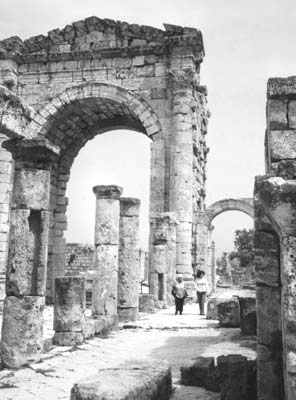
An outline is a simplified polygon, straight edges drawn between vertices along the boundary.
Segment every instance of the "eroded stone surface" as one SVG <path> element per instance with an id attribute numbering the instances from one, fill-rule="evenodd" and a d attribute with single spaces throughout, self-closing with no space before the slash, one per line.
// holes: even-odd
<path id="1" fill-rule="evenodd" d="M 46 252 L 48 240 L 49 216 L 49 212 L 36 210 L 22 209 L 18 209 L 11 212 L 10 241 L 6 278 L 6 292 L 8 296 L 45 296 L 46 288 L 47 256 Z"/>
<path id="2" fill-rule="evenodd" d="M 59 333 L 82 333 L 84 325 L 85 311 L 85 277 L 63 277 L 55 279 L 55 291 L 54 314 L 54 330 Z M 58 337 L 62 335 L 55 335 L 54 343 L 58 344 Z"/>
<path id="3" fill-rule="evenodd" d="M 240 315 L 240 326 L 242 334 L 249 335 L 256 335 L 257 333 L 257 321 L 256 302 L 256 298 L 252 297 L 247 298 L 241 297 L 238 298 L 239 301 Z"/>
<path id="4" fill-rule="evenodd" d="M 165 400 L 169 399 L 172 387 L 171 372 L 169 366 L 161 363 L 153 364 L 145 362 L 132 361 L 127 364 L 115 369 L 110 369 L 99 371 L 94 375 L 74 385 L 71 391 L 71 400 L 123 400 L 127 399 L 134 400 L 141 400 L 160 399 Z"/>
<path id="5" fill-rule="evenodd" d="M 139 237 L 139 212 L 140 202 L 138 199 L 130 198 L 121 198 L 120 201 L 119 247 L 118 262 L 118 316 L 120 321 L 134 320 L 137 318 L 139 303 L 139 284 L 140 280 L 139 261 L 138 259 L 139 255 L 138 247 Z"/>
<path id="6" fill-rule="evenodd" d="M 9 296 L 5 298 L 4 304 L 1 349 L 1 361 L 6 367 L 13 368 L 18 368 L 29 363 L 39 361 L 41 357 L 43 342 L 43 321 L 44 297 L 32 296 L 25 296 L 21 298 Z"/>
<path id="7" fill-rule="evenodd" d="M 219 325 L 222 327 L 239 327 L 240 325 L 239 304 L 237 299 L 234 298 L 229 300 L 219 302 L 217 306 L 218 308 L 218 313 Z"/>

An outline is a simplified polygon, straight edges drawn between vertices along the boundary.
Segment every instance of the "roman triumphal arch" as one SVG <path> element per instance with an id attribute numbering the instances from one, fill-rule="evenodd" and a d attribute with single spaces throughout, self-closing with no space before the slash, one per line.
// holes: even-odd
<path id="1" fill-rule="evenodd" d="M 85 143 L 96 135 L 110 130 L 124 128 L 135 130 L 151 137 L 150 242 L 150 261 L 149 272 L 151 293 L 159 292 L 165 298 L 165 286 L 173 277 L 174 271 L 182 272 L 189 286 L 192 279 L 192 264 L 199 213 L 204 210 L 207 148 L 205 138 L 208 117 L 206 88 L 200 85 L 200 67 L 204 54 L 202 34 L 196 29 L 164 24 L 164 30 L 122 22 L 92 17 L 23 41 L 16 36 L 0 41 L 0 127 L 2 147 L 0 154 L 1 174 L 0 272 L 3 276 L 6 263 L 6 298 L 4 306 L 3 344 L 13 339 L 8 335 L 14 322 L 12 309 L 25 319 L 35 315 L 37 321 L 42 313 L 44 296 L 52 300 L 53 278 L 64 273 L 65 255 L 65 243 L 63 233 L 67 227 L 66 213 L 68 201 L 65 195 L 71 167 L 76 155 Z M 35 340 L 40 327 L 30 325 L 34 333 L 20 330 L 24 352 L 15 357 L 5 353 L 11 365 L 17 366 L 39 356 L 40 342 Z M 27 238 L 20 243 L 19 237 Z M 164 287 L 158 288 L 161 281 Z"/>

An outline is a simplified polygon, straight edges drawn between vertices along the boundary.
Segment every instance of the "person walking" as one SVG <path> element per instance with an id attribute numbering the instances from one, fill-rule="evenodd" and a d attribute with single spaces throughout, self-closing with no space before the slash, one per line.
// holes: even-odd
<path id="1" fill-rule="evenodd" d="M 178 274 L 176 278 L 176 282 L 173 286 L 172 289 L 172 294 L 175 299 L 175 316 L 179 312 L 180 315 L 182 315 L 183 311 L 184 300 L 188 295 L 184 284 L 182 275 Z"/>
<path id="2" fill-rule="evenodd" d="M 195 284 L 197 295 L 197 301 L 199 305 L 200 313 L 200 315 L 205 315 L 204 310 L 204 308 L 206 296 L 208 289 L 208 283 L 204 271 L 199 270 L 196 274 L 195 280 Z"/>

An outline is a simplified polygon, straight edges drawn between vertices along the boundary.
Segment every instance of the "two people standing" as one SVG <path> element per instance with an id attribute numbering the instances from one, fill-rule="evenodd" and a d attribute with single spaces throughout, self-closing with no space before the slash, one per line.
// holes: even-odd
<path id="1" fill-rule="evenodd" d="M 199 270 L 194 276 L 194 282 L 197 295 L 197 301 L 199 305 L 200 315 L 205 315 L 204 309 L 206 297 L 208 290 L 208 283 L 204 271 Z M 172 288 L 172 294 L 175 299 L 175 315 L 179 314 L 182 315 L 183 311 L 183 307 L 185 299 L 188 295 L 183 281 L 183 276 L 179 273 L 176 278 L 176 282 Z"/>

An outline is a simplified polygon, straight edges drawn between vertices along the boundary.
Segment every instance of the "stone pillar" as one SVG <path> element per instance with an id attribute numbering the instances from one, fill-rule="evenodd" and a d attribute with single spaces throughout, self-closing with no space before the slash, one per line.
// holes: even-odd
<path id="1" fill-rule="evenodd" d="M 3 148 L 1 148 L 1 143 L 8 138 L 4 135 L 0 134 L 0 310 L 5 296 L 5 271 L 7 260 L 8 247 L 9 229 L 9 221 L 10 203 L 12 184 L 12 157 L 10 152 Z"/>
<path id="2" fill-rule="evenodd" d="M 96 276 L 93 281 L 92 313 L 93 317 L 104 315 L 117 315 L 117 296 L 118 274 L 118 257 L 119 235 L 119 219 L 120 211 L 119 198 L 122 193 L 122 188 L 114 184 L 109 186 L 94 186 L 93 191 L 96 196 L 96 211 L 95 234 L 95 241 L 94 245 L 95 251 L 95 266 Z"/>
<path id="3" fill-rule="evenodd" d="M 256 261 L 258 328 L 258 382 L 258 395 L 260 399 L 277 399 L 294 400 L 296 391 L 296 347 L 294 338 L 296 333 L 295 325 L 296 317 L 295 286 L 296 278 L 295 274 L 296 202 L 296 155 L 295 150 L 296 104 L 295 98 L 296 88 L 296 77 L 276 78 L 269 79 L 267 87 L 267 125 L 265 141 L 265 157 L 266 171 L 268 175 L 256 178 L 255 187 L 255 224 L 256 228 L 255 243 L 255 249 L 263 249 L 262 254 L 263 260 L 261 268 Z"/>
<path id="4" fill-rule="evenodd" d="M 193 200 L 193 155 L 192 124 L 191 107 L 193 103 L 193 73 L 191 70 L 187 71 L 181 71 L 177 70 L 172 72 L 171 79 L 172 101 L 172 111 L 171 126 L 172 134 L 170 184 L 170 210 L 176 213 L 179 223 L 177 227 L 176 252 L 176 269 L 183 274 L 185 281 L 192 281 L 192 259 L 191 255 L 192 247 Z"/>
<path id="5" fill-rule="evenodd" d="M 150 243 L 149 266 L 149 286 L 150 294 L 153 294 L 157 300 L 162 301 L 165 305 L 167 302 L 167 295 L 170 295 L 172 283 L 175 276 L 176 240 L 176 233 L 177 221 L 174 213 L 156 213 L 150 215 Z"/>
<path id="6" fill-rule="evenodd" d="M 120 214 L 119 237 L 118 271 L 118 307 L 117 309 L 119 321 L 127 322 L 128 321 L 134 321 L 138 318 L 139 298 L 139 285 L 140 281 L 139 266 L 139 252 L 138 248 L 139 236 L 139 218 L 140 200 L 135 198 L 120 198 Z"/>
<path id="7" fill-rule="evenodd" d="M 55 333 L 53 340 L 54 344 L 62 346 L 71 346 L 77 344 L 81 344 L 83 341 L 83 330 L 85 319 L 85 305 L 86 301 L 85 296 L 85 277 L 62 277 L 60 278 L 55 278 L 54 316 L 53 326 Z"/>
<path id="8" fill-rule="evenodd" d="M 275 233 L 267 232 L 256 230 L 254 238 L 256 277 L 257 324 L 257 381 L 258 395 L 264 400 L 275 400 L 283 397 L 283 375 L 281 311 L 281 294 L 279 241 Z M 255 226 L 259 227 L 259 213 L 255 202 Z"/>
<path id="9" fill-rule="evenodd" d="M 216 254 L 215 243 L 213 240 L 211 243 L 211 277 L 212 291 L 215 292 L 216 290 Z"/>
<path id="10" fill-rule="evenodd" d="M 1 356 L 2 362 L 6 367 L 16 368 L 40 359 L 43 345 L 43 319 L 44 299 L 46 288 L 47 252 L 49 221 L 49 204 L 50 170 L 59 150 L 44 139 L 28 140 L 13 139 L 6 142 L 2 145 L 11 152 L 15 162 L 15 167 L 12 197 L 10 229 L 8 259 L 6 275 L 6 297 L 4 305 L 1 346 Z"/>

